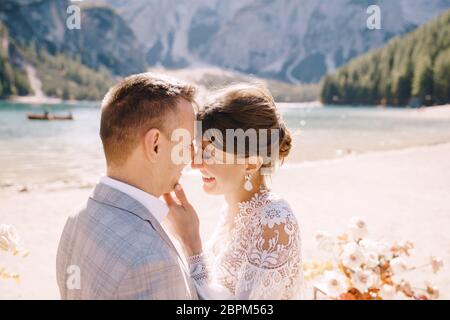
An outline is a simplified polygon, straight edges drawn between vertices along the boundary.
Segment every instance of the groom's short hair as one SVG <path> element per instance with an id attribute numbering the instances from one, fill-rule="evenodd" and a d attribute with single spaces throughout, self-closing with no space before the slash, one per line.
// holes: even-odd
<path id="1" fill-rule="evenodd" d="M 123 164 L 133 149 L 138 145 L 139 141 L 148 130 L 156 128 L 167 134 L 174 124 L 164 118 L 170 112 L 176 114 L 176 110 L 179 99 L 185 99 L 193 104 L 196 90 L 194 86 L 165 76 L 148 73 L 142 73 L 127 77 L 108 91 L 103 100 L 101 108 L 101 115 L 100 134 L 107 163 L 117 165 Z"/>

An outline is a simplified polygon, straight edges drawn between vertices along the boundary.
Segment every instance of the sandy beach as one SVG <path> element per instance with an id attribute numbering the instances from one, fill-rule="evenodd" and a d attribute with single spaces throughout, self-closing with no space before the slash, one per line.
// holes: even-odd
<path id="1" fill-rule="evenodd" d="M 366 154 L 338 159 L 303 163 L 282 168 L 273 178 L 273 189 L 289 201 L 301 224 L 304 260 L 308 261 L 318 257 L 313 234 L 322 230 L 337 234 L 345 230 L 349 218 L 359 216 L 367 220 L 373 238 L 390 240 L 411 240 L 416 244 L 412 262 L 426 262 L 431 254 L 444 258 L 445 268 L 436 276 L 429 270 L 417 272 L 413 279 L 420 284 L 424 278 L 440 286 L 441 298 L 450 298 L 450 280 L 448 267 L 450 263 L 450 202 L 448 198 L 450 191 L 450 143 L 432 146 Z M 55 276 L 55 257 L 59 237 L 68 214 L 87 198 L 91 188 L 56 191 L 43 191 L 35 190 L 28 192 L 5 191 L 0 194 L 1 223 L 14 224 L 20 233 L 23 245 L 31 251 L 27 258 L 8 257 L 1 262 L 11 270 L 21 274 L 22 280 L 20 284 L 9 281 L 0 281 L 0 299 L 59 299 Z M 210 208 L 218 208 L 222 201 L 220 197 L 205 196 L 201 190 L 199 175 L 183 176 L 182 182 L 192 202 L 197 209 L 202 223 L 202 233 L 205 240 L 212 233 L 218 213 Z"/>

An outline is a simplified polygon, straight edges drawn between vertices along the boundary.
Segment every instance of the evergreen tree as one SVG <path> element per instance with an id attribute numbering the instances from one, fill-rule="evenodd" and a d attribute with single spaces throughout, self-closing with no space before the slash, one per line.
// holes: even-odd
<path id="1" fill-rule="evenodd" d="M 436 59 L 433 70 L 434 96 L 436 103 L 441 104 L 448 103 L 450 100 L 450 47 L 447 50 L 440 52 Z"/>
<path id="2" fill-rule="evenodd" d="M 450 9 L 432 21 L 403 36 L 392 39 L 384 48 L 373 50 L 352 60 L 337 70 L 334 74 L 326 76 L 322 83 L 321 98 L 324 103 L 335 104 L 387 104 L 405 106 L 413 100 L 418 101 L 423 105 L 442 104 L 450 102 L 449 92 L 450 66 Z M 332 95 L 339 98 L 332 100 Z"/>
<path id="3" fill-rule="evenodd" d="M 412 97 L 418 97 L 424 105 L 432 105 L 433 83 L 433 71 L 430 57 L 426 56 L 420 59 L 417 64 L 414 73 L 412 92 Z"/>

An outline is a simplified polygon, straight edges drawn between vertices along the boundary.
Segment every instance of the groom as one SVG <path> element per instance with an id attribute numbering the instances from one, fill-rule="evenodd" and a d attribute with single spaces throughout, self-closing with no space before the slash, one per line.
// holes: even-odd
<path id="1" fill-rule="evenodd" d="M 174 144 L 171 140 L 171 131 L 177 128 L 186 129 L 194 137 L 195 112 L 193 106 L 195 90 L 192 86 L 148 73 L 129 76 L 109 91 L 102 102 L 100 133 L 107 165 L 107 176 L 102 178 L 85 205 L 72 216 L 68 218 L 60 240 L 57 256 L 57 279 L 62 299 L 198 299 L 197 294 L 188 272 L 171 241 L 161 226 L 170 209 L 158 198 L 165 193 L 171 192 L 179 179 L 184 165 L 171 162 L 171 152 Z"/>

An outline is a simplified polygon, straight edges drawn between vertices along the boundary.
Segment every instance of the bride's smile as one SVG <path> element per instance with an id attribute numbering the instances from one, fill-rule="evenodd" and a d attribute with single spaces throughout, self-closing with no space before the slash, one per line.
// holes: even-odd
<path id="1" fill-rule="evenodd" d="M 213 177 L 209 176 L 206 174 L 202 172 L 202 179 L 205 184 L 210 184 L 216 181 L 217 180 Z"/>

